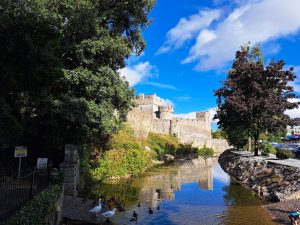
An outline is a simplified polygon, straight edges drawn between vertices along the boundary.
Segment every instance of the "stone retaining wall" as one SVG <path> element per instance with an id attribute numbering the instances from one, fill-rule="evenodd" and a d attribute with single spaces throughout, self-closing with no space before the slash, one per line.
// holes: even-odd
<path id="1" fill-rule="evenodd" d="M 269 201 L 279 201 L 296 198 L 300 198 L 300 168 L 284 165 L 274 162 L 267 161 L 260 158 L 254 157 L 245 156 L 235 153 L 230 150 L 227 150 L 219 156 L 219 163 L 223 170 L 239 181 L 244 187 L 251 190 L 261 197 Z"/>

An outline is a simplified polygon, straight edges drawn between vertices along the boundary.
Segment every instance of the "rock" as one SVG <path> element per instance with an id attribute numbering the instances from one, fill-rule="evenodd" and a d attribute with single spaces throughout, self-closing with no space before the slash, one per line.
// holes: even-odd
<path id="1" fill-rule="evenodd" d="M 299 180 L 300 168 L 277 163 L 275 162 L 267 161 L 261 157 L 257 157 L 249 156 L 249 152 L 245 158 L 246 153 L 242 155 L 240 153 L 234 152 L 227 150 L 219 156 L 219 163 L 223 170 L 238 180 L 243 186 L 247 187 L 260 196 L 268 200 L 275 201 L 281 201 L 288 198 L 300 190 Z"/>
<path id="2" fill-rule="evenodd" d="M 150 152 L 151 148 L 149 146 L 145 146 L 145 150 L 149 152 Z"/>
<path id="3" fill-rule="evenodd" d="M 163 160 L 167 162 L 171 162 L 175 160 L 175 157 L 174 156 L 169 154 L 165 154 L 163 158 Z"/>

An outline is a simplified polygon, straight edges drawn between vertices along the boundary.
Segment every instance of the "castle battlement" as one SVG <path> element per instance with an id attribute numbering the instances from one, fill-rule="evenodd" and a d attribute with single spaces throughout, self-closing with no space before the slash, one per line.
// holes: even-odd
<path id="1" fill-rule="evenodd" d="M 160 106 L 159 108 L 160 112 L 168 112 L 173 113 L 174 109 L 172 105 L 168 105 L 164 106 Z"/>
<path id="2" fill-rule="evenodd" d="M 137 96 L 135 101 L 137 105 L 149 105 L 153 104 L 151 105 L 162 106 L 163 104 L 163 100 L 155 94 L 147 95 L 143 94 L 139 94 L 141 95 Z"/>
<path id="3" fill-rule="evenodd" d="M 136 107 L 128 113 L 127 120 L 128 122 L 135 131 L 136 135 L 141 138 L 146 138 L 150 132 L 173 135 L 177 136 L 181 143 L 189 143 L 196 147 L 201 147 L 205 146 L 215 148 L 220 152 L 229 147 L 227 142 L 223 140 L 218 140 L 212 139 L 211 134 L 210 111 L 196 112 L 196 118 L 191 119 L 187 118 L 178 118 L 173 116 L 174 107 L 171 105 L 164 105 L 164 100 L 154 94 L 150 95 L 141 94 L 136 97 Z"/>

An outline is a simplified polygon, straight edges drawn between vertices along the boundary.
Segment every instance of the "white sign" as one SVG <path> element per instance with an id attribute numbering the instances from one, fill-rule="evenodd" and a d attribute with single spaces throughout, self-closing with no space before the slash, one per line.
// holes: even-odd
<path id="1" fill-rule="evenodd" d="M 37 161 L 37 169 L 42 169 L 47 168 L 47 166 L 48 158 L 38 158 Z"/>
<path id="2" fill-rule="evenodd" d="M 15 146 L 15 152 L 14 157 L 27 157 L 27 147 L 25 146 Z"/>

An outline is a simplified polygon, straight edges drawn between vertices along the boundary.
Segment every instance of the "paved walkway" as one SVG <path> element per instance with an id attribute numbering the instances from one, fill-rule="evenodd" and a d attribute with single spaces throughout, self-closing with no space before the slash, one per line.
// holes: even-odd
<path id="1" fill-rule="evenodd" d="M 88 211 L 94 207 L 93 202 L 94 201 L 89 200 L 85 200 L 83 199 L 65 195 L 64 197 L 62 214 L 63 220 L 64 221 L 68 224 L 73 221 L 75 225 L 76 224 L 83 224 L 87 225 L 98 224 L 103 224 L 104 220 L 106 219 L 102 216 L 96 217 L 90 214 Z M 103 212 L 107 210 L 102 210 Z"/>
<path id="2" fill-rule="evenodd" d="M 300 168 L 300 160 L 298 159 L 289 159 L 281 160 L 277 159 L 275 155 L 270 155 L 269 157 L 265 156 L 254 156 L 254 154 L 253 152 L 245 151 L 231 151 L 236 154 L 241 155 L 244 157 L 252 157 L 256 159 L 257 160 L 264 160 L 268 162 L 284 165 L 289 166 Z"/>

